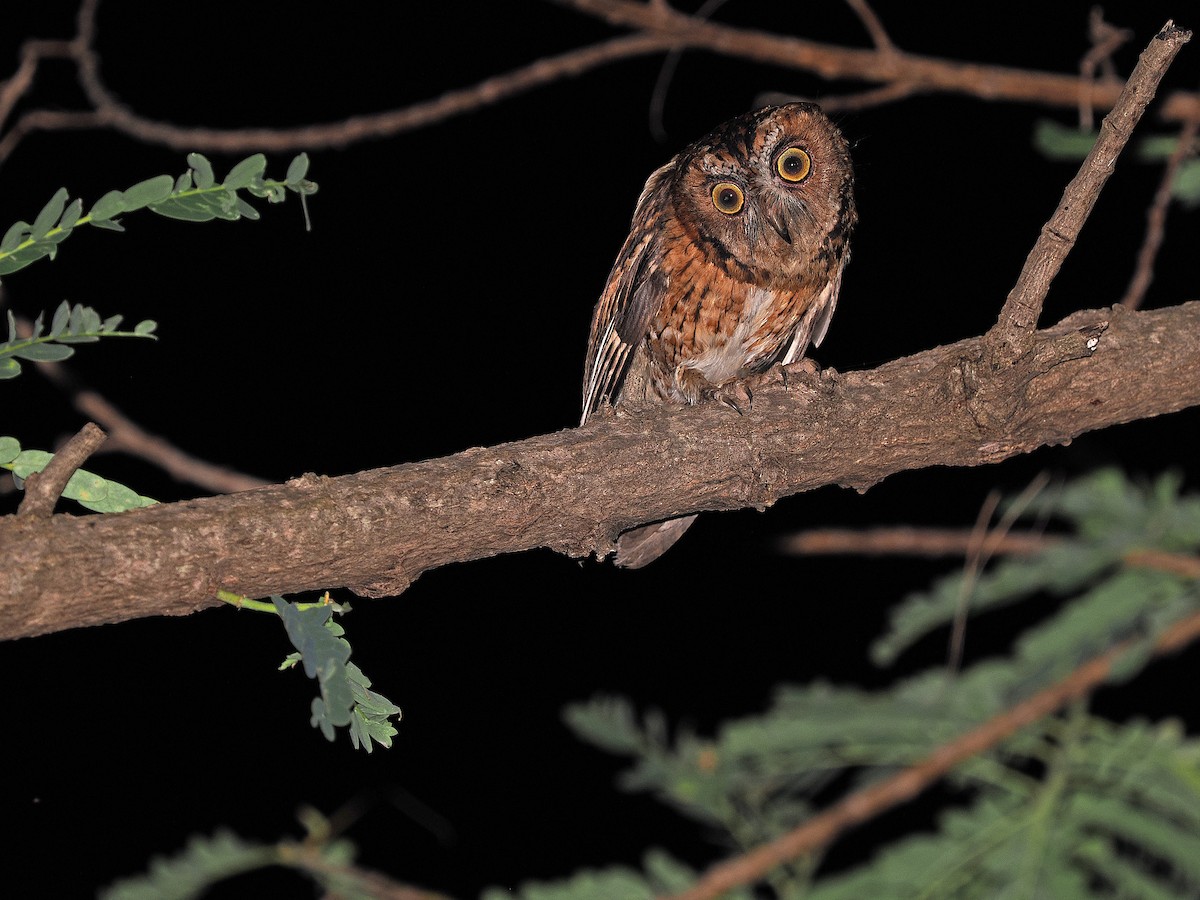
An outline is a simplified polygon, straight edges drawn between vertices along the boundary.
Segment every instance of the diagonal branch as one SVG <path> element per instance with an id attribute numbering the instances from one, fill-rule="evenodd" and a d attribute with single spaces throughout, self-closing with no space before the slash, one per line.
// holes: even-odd
<path id="1" fill-rule="evenodd" d="M 1004 366 L 1027 352 L 1050 284 L 1073 246 L 1103 187 L 1114 168 L 1116 160 L 1155 93 L 1160 80 L 1178 52 L 1191 36 L 1191 32 L 1168 21 L 1140 56 L 1137 65 L 1108 116 L 1103 121 L 1098 138 L 1066 190 L 1053 216 L 1043 228 L 1002 308 L 997 324 L 988 335 L 991 365 Z"/>
<path id="2" fill-rule="evenodd" d="M 939 748 L 920 761 L 890 777 L 854 793 L 778 839 L 710 869 L 692 888 L 673 896 L 670 900 L 712 900 L 730 889 L 755 882 L 776 866 L 824 848 L 844 831 L 918 795 L 960 763 L 999 744 L 1022 728 L 1052 713 L 1073 700 L 1081 698 L 1103 684 L 1123 656 L 1141 643 L 1133 638 L 1115 646 L 1082 665 L 1065 678 L 1021 702 Z M 1200 638 L 1200 612 L 1169 626 L 1153 643 L 1154 655 L 1172 653 Z"/>
<path id="3" fill-rule="evenodd" d="M 992 463 L 1096 429 L 1200 405 L 1200 305 L 1199 301 L 1168 309 L 1084 311 L 1035 336 L 1033 351 L 1008 369 L 979 376 L 1021 386 L 1021 401 L 994 415 L 978 416 L 965 390 L 965 372 L 982 370 L 983 339 L 968 339 L 860 372 L 780 379 L 778 370 L 756 387 L 754 407 L 741 417 L 718 405 L 596 419 L 587 426 L 433 460 L 335 478 L 306 476 L 282 485 L 114 515 L 0 519 L 0 541 L 8 565 L 0 575 L 0 639 L 153 615 L 186 613 L 213 604 L 218 588 L 250 596 L 347 586 L 368 597 L 397 594 L 423 572 L 449 563 L 542 547 L 578 557 L 610 551 L 615 534 L 632 526 L 696 511 L 768 507 L 781 498 L 831 483 L 865 489 L 894 472 L 934 465 L 969 466 Z"/>

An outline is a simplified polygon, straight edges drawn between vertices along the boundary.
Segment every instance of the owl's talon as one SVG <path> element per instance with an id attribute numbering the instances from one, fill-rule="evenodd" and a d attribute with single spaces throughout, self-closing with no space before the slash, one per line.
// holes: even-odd
<path id="1" fill-rule="evenodd" d="M 815 391 L 820 384 L 822 370 L 812 359 L 805 357 L 791 364 L 780 367 L 785 390 L 789 390 L 793 387 L 806 388 L 811 391 Z"/>
<path id="2" fill-rule="evenodd" d="M 740 415 L 744 415 L 752 406 L 753 395 L 746 382 L 742 380 L 733 380 L 715 388 L 712 393 L 712 398 L 719 403 L 732 409 Z"/>

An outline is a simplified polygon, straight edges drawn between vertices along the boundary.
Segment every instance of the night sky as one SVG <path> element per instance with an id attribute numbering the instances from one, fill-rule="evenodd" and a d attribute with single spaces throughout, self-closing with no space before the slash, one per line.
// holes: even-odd
<path id="1" fill-rule="evenodd" d="M 183 618 L 148 619 L 0 645 L 9 711 L 4 726 L 9 873 L 27 872 L 34 896 L 82 896 L 221 826 L 260 840 L 298 834 L 297 807 L 360 813 L 348 830 L 364 865 L 459 896 L 611 862 L 634 863 L 653 844 L 701 866 L 724 854 L 697 826 L 644 796 L 619 793 L 612 781 L 624 762 L 579 743 L 560 722 L 562 705 L 601 693 L 623 694 L 703 731 L 724 718 L 761 711 L 776 684 L 820 679 L 874 686 L 941 662 L 945 643 L 924 643 L 892 672 L 874 669 L 865 653 L 893 604 L 958 563 L 778 556 L 774 539 L 803 528 L 897 524 L 968 527 L 992 487 L 1016 493 L 1042 470 L 1066 478 L 1109 463 L 1149 476 L 1173 467 L 1200 488 L 1196 410 L 1092 434 L 994 467 L 898 474 L 863 495 L 834 486 L 787 499 L 768 511 L 704 515 L 676 549 L 638 573 L 538 550 L 425 573 L 401 598 L 357 602 L 344 624 L 357 664 L 405 712 L 393 749 L 364 755 L 308 726 L 312 681 L 274 669 L 291 648 L 276 618 L 222 607 Z M 141 212 L 125 217 L 126 235 L 80 228 L 50 260 L 5 278 L 5 303 L 29 317 L 66 299 L 159 324 L 160 341 L 87 344 L 68 365 L 140 423 L 200 457 L 278 482 L 308 472 L 336 475 L 429 458 L 575 426 L 589 319 L 647 175 L 680 148 L 773 90 L 814 98 L 863 87 L 696 52 L 684 55 L 665 101 L 665 142 L 652 136 L 647 111 L 662 57 L 624 61 L 425 129 L 340 150 L 312 149 L 311 233 L 295 196 L 253 221 L 184 224 Z M 185 125 L 292 126 L 401 107 L 617 32 L 550 3 L 342 3 L 302 14 L 296 4 L 108 2 L 100 7 L 98 48 L 107 85 L 138 112 Z M 1073 123 L 1073 112 L 933 94 L 836 118 L 854 146 L 860 220 L 836 318 L 815 360 L 845 372 L 985 332 L 1076 166 L 1039 157 L 1029 139 L 1037 118 Z M 983 5 L 951 20 L 884 3 L 877 8 L 895 43 L 912 53 L 1072 73 L 1086 48 L 1087 2 Z M 30 136 L 0 168 L 0 227 L 33 216 L 60 185 L 89 204 L 108 190 L 187 168 L 183 153 L 100 130 Z M 1118 301 L 1130 276 L 1160 169 L 1123 159 L 1048 298 L 1043 323 Z M 1097 708 L 1117 717 L 1183 715 L 1200 730 L 1200 706 L 1178 686 L 1193 683 L 1200 650 L 1157 663 L 1133 686 L 1101 692 Z M 847 6 L 735 0 L 720 11 L 720 20 L 861 47 L 868 40 Z M 83 424 L 67 400 L 32 371 L 0 386 L 5 433 L 45 449 Z M 1200 215 L 1173 208 L 1149 307 L 1193 300 Z M 14 70 L 21 39 L 71 36 L 72 3 L 7 9 L 0 41 L 0 78 Z M 1200 27 L 1194 4 L 1107 3 L 1107 17 L 1137 34 L 1115 58 L 1122 75 L 1167 17 Z M 203 495 L 135 459 L 102 453 L 88 467 L 165 501 Z M 81 107 L 70 64 L 49 63 L 22 109 Z M 1200 43 L 1184 47 L 1162 90 L 1195 89 L 1200 80 Z M 968 663 L 1011 637 L 968 631 Z M 268 175 L 281 177 L 292 154 L 271 154 Z M 284 875 L 262 890 L 308 890 Z M 241 157 L 209 153 L 220 174 Z M 1169 132 L 1149 114 L 1142 133 Z"/>

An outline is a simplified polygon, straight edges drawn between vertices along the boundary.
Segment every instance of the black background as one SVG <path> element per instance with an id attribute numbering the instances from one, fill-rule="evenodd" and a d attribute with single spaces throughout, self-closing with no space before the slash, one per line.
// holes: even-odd
<path id="1" fill-rule="evenodd" d="M 312 682 L 274 668 L 290 648 L 275 618 L 228 609 L 63 633 L 0 646 L 5 682 L 3 818 L 14 827 L 6 870 L 30 878 L 29 896 L 83 895 L 222 825 L 255 839 L 295 834 L 298 805 L 360 813 L 349 829 L 364 865 L 459 895 L 616 861 L 633 863 L 654 844 L 701 865 L 725 852 L 675 813 L 611 787 L 622 762 L 578 743 L 559 722 L 560 707 L 598 692 L 627 694 L 698 728 L 763 708 L 774 684 L 818 678 L 878 685 L 895 675 L 871 668 L 864 651 L 897 600 L 955 563 L 779 557 L 771 541 L 798 528 L 904 523 L 968 527 L 992 486 L 1015 492 L 1043 469 L 1067 477 L 1106 463 L 1149 474 L 1176 467 L 1196 486 L 1195 411 L 1108 430 L 990 468 L 902 473 L 863 495 L 832 487 L 782 501 L 773 510 L 704 516 L 677 549 L 636 574 L 538 551 L 435 570 L 393 601 L 357 601 L 346 625 L 357 663 L 405 713 L 393 748 L 367 756 L 308 727 Z M 415 133 L 311 154 L 313 232 L 306 233 L 295 196 L 255 221 L 193 225 L 132 213 L 124 236 L 81 228 L 48 260 L 5 279 L 5 301 L 27 316 L 66 300 L 160 322 L 160 341 L 86 345 L 70 366 L 135 419 L 199 456 L 277 481 L 308 472 L 336 475 L 451 453 L 574 426 L 588 321 L 647 173 L 768 89 L 815 97 L 856 87 L 696 52 L 684 56 L 667 98 L 665 144 L 650 136 L 647 108 L 662 57 L 627 60 Z M 142 114 L 186 125 L 292 126 L 399 107 L 610 35 L 608 27 L 546 3 L 387 4 L 180 4 L 108 1 L 100 10 L 98 48 L 108 86 Z M 986 331 L 1075 166 L 1043 160 L 1030 148 L 1031 125 L 1042 115 L 1071 124 L 1073 112 L 932 95 L 837 118 L 854 145 L 861 221 L 837 316 L 816 360 L 846 371 Z M 969 8 L 952 18 L 891 3 L 877 8 L 897 44 L 909 52 L 1071 73 L 1086 50 L 1086 3 L 1014 3 Z M 102 131 L 32 135 L 0 169 L 2 224 L 32 218 L 59 185 L 91 203 L 107 190 L 185 168 L 184 154 Z M 1160 169 L 1123 160 L 1050 295 L 1042 322 L 1118 300 L 1129 278 Z M 1197 727 L 1193 651 L 1155 664 L 1134 686 L 1101 692 L 1099 706 L 1114 715 L 1185 715 Z M 737 1 L 719 19 L 854 46 L 867 40 L 846 5 Z M 33 371 L 0 387 L 5 433 L 46 449 L 83 422 Z M 1150 307 L 1194 298 L 1198 216 L 1173 209 Z M 5 10 L 0 73 L 14 70 L 22 37 L 69 37 L 74 9 L 67 3 Z M 1116 58 L 1123 74 L 1169 15 L 1194 28 L 1189 3 L 1108 3 L 1108 17 L 1137 35 Z M 88 467 L 166 501 L 199 494 L 132 459 L 104 454 Z M 23 107 L 79 108 L 83 101 L 68 63 L 47 63 Z M 1200 79 L 1200 47 L 1185 46 L 1163 89 L 1194 89 Z M 941 637 L 901 660 L 900 675 L 943 660 Z M 969 659 L 998 649 L 1002 635 L 968 632 Z M 281 178 L 291 154 L 273 154 L 268 174 Z M 308 890 L 282 876 L 263 890 Z M 239 158 L 212 154 L 219 175 Z"/>

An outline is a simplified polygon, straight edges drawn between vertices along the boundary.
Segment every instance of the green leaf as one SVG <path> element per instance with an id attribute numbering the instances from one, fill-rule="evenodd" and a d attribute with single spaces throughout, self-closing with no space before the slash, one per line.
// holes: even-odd
<path id="1" fill-rule="evenodd" d="M 135 325 L 134 333 L 138 335 L 143 335 L 147 336 L 153 334 L 157 327 L 157 322 L 153 320 L 144 320 Z"/>
<path id="2" fill-rule="evenodd" d="M 89 213 L 92 224 L 96 224 L 108 220 L 126 210 L 124 196 L 121 191 L 112 190 L 106 193 L 94 204 Z"/>
<path id="3" fill-rule="evenodd" d="M 237 197 L 235 207 L 238 214 L 244 217 L 255 221 L 260 218 L 260 213 L 252 206 L 240 197 Z"/>
<path id="4" fill-rule="evenodd" d="M 118 232 L 124 232 L 126 229 L 115 220 L 93 220 L 89 223 L 93 226 L 104 230 L 108 230 Z"/>
<path id="5" fill-rule="evenodd" d="M 12 358 L 0 358 L 0 380 L 15 378 L 21 373 L 21 367 L 18 361 Z"/>
<path id="6" fill-rule="evenodd" d="M 1081 131 L 1076 128 L 1063 125 L 1055 121 L 1047 119 L 1040 119 L 1035 123 L 1033 138 L 1034 148 L 1049 159 L 1059 161 L 1071 161 L 1083 159 L 1090 151 L 1098 136 L 1098 131 Z"/>
<path id="7" fill-rule="evenodd" d="M 20 452 L 20 444 L 18 440 L 10 436 L 0 436 L 0 465 L 8 465 L 15 459 Z"/>
<path id="8" fill-rule="evenodd" d="M 369 689 L 371 683 L 354 663 L 347 663 L 347 671 L 355 700 L 350 726 L 351 741 L 356 750 L 360 747 L 371 753 L 373 740 L 386 748 L 391 748 L 391 740 L 398 732 L 389 719 L 394 716 L 398 718 L 401 714 L 401 709 L 385 697 Z"/>
<path id="9" fill-rule="evenodd" d="M 1200 159 L 1190 159 L 1183 162 L 1177 171 L 1172 186 L 1172 196 L 1190 209 L 1200 205 Z"/>
<path id="10" fill-rule="evenodd" d="M 169 197 L 174 185 L 174 181 L 170 176 L 162 175 L 141 182 L 126 190 L 123 195 L 123 205 L 125 211 L 133 211 L 161 201 Z"/>
<path id="11" fill-rule="evenodd" d="M 69 232 L 75 225 L 82 214 L 82 200 L 77 198 L 68 205 L 59 223 L 59 227 L 65 232 Z"/>
<path id="12" fill-rule="evenodd" d="M 32 361 L 54 362 L 64 360 L 73 355 L 73 349 L 59 344 L 53 344 L 41 343 L 14 350 L 13 355 L 21 359 Z"/>
<path id="13" fill-rule="evenodd" d="M 81 468 L 72 475 L 63 491 L 63 497 L 77 501 L 86 508 L 99 512 L 119 512 L 156 504 L 155 500 L 140 495 L 121 484 L 107 480 Z M 23 450 L 6 462 L 0 459 L 0 465 L 10 469 L 21 482 L 32 474 L 43 470 L 53 457 L 50 452 L 38 450 Z"/>
<path id="14" fill-rule="evenodd" d="M 292 159 L 287 170 L 285 180 L 287 184 L 291 185 L 296 184 L 305 178 L 309 167 L 309 159 L 306 153 L 302 152 Z"/>
<path id="15" fill-rule="evenodd" d="M 66 301 L 62 301 L 56 309 L 48 336 L 52 338 L 56 338 L 63 333 L 69 322 L 71 310 L 70 304 Z"/>
<path id="16" fill-rule="evenodd" d="M 200 153 L 193 152 L 187 155 L 187 162 L 194 174 L 196 187 L 202 190 L 209 190 L 215 183 L 215 177 L 210 161 Z"/>
<path id="17" fill-rule="evenodd" d="M 60 188 L 43 208 L 35 219 L 31 229 L 32 236 L 35 240 L 39 240 L 57 224 L 63 213 L 65 205 L 69 195 L 65 188 Z"/>
<path id="18" fill-rule="evenodd" d="M 301 609 L 274 595 L 271 600 L 282 619 L 290 641 L 301 654 L 307 676 L 318 680 L 321 696 L 313 701 L 313 725 L 320 725 L 328 738 L 332 740 L 332 726 L 342 727 L 350 723 L 354 697 L 345 669 L 350 653 L 350 645 L 339 637 L 340 628 L 330 620 L 332 609 L 325 605 Z"/>
<path id="19" fill-rule="evenodd" d="M 0 252 L 8 253 L 12 251 L 24 241 L 29 232 L 30 227 L 28 223 L 22 221 L 18 221 L 11 226 L 6 232 L 0 244 Z"/>
<path id="20" fill-rule="evenodd" d="M 226 177 L 224 184 L 226 189 L 235 191 L 246 187 L 257 177 L 261 177 L 265 170 L 267 164 L 266 157 L 260 153 L 251 156 L 236 164 Z"/>

